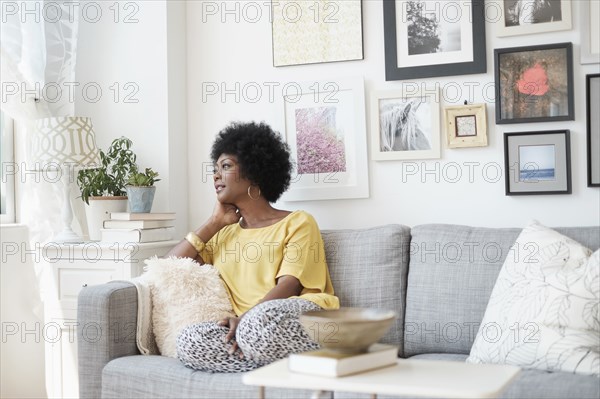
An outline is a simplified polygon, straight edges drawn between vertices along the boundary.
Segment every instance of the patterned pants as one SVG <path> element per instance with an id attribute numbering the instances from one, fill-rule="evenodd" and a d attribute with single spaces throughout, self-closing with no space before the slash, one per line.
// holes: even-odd
<path id="1" fill-rule="evenodd" d="M 177 355 L 183 364 L 194 369 L 207 372 L 220 373 L 245 372 L 262 366 L 286 357 L 290 354 L 318 349 L 319 345 L 311 340 L 300 324 L 298 318 L 301 313 L 321 309 L 318 305 L 303 299 L 294 298 L 267 301 L 256 306 L 245 314 L 237 327 L 235 339 L 240 349 L 233 354 L 229 354 L 232 343 L 225 343 L 224 338 L 229 331 L 229 327 L 219 326 L 214 322 L 210 322 L 191 325 L 183 329 L 177 337 Z M 239 358 L 239 350 L 243 352 L 243 358 Z"/>

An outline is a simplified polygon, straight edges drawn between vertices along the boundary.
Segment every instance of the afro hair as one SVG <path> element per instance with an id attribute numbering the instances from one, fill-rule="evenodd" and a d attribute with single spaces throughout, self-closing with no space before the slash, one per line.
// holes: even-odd
<path id="1" fill-rule="evenodd" d="M 241 175 L 259 187 L 262 195 L 268 202 L 276 202 L 289 186 L 293 167 L 290 158 L 290 151 L 288 145 L 281 139 L 279 134 L 273 131 L 270 126 L 262 122 L 258 124 L 254 122 L 244 123 L 234 122 L 229 125 L 219 132 L 212 147 L 211 154 L 212 161 L 216 162 L 223 153 L 236 156 L 240 165 Z"/>

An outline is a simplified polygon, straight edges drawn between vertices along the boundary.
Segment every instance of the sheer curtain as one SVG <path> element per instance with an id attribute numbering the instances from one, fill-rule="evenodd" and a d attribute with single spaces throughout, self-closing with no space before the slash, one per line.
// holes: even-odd
<path id="1" fill-rule="evenodd" d="M 68 94 L 69 85 L 75 82 L 75 68 L 79 11 L 72 3 L 41 0 L 29 0 L 20 2 L 1 1 L 2 17 L 0 36 L 0 80 L 2 91 L 0 107 L 5 114 L 15 120 L 15 160 L 17 164 L 16 186 L 17 221 L 28 226 L 29 234 L 29 249 L 38 249 L 35 259 L 42 261 L 35 264 L 35 273 L 39 282 L 44 266 L 41 248 L 61 226 L 60 213 L 61 199 L 58 181 L 47 173 L 31 172 L 28 163 L 28 133 L 35 125 L 35 119 L 53 116 L 65 116 L 74 114 L 74 100 Z M 35 309 L 36 314 L 42 309 Z"/>

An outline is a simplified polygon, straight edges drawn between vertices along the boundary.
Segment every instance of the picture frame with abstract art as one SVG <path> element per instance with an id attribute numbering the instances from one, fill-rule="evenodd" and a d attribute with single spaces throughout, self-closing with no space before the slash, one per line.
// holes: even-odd
<path id="1" fill-rule="evenodd" d="M 500 37 L 540 33 L 567 30 L 572 29 L 572 0 L 495 0 L 488 3 L 486 11 L 486 16 L 490 22 L 494 25 L 496 36 Z M 499 15 L 493 15 L 495 11 Z"/>
<path id="2" fill-rule="evenodd" d="M 581 52 L 580 53 L 580 64 L 596 64 L 600 63 L 600 26 L 598 23 L 598 17 L 600 14 L 600 1 L 593 0 L 589 1 L 577 1 L 580 5 Z"/>
<path id="3" fill-rule="evenodd" d="M 362 78 L 348 78 L 323 81 L 299 83 L 300 91 L 288 90 L 292 94 L 282 96 L 278 126 L 290 148 L 294 165 L 294 172 L 290 188 L 282 197 L 282 201 L 295 201 L 358 198 L 369 198 L 365 111 L 364 82 Z"/>
<path id="4" fill-rule="evenodd" d="M 361 0 L 302 1 L 292 0 L 271 1 L 272 35 L 273 66 L 277 67 L 295 65 L 358 60 L 363 60 L 362 4 Z"/>
<path id="5" fill-rule="evenodd" d="M 482 147 L 488 145 L 487 132 L 486 104 L 468 104 L 466 105 L 448 106 L 444 108 L 446 135 L 448 148 Z"/>
<path id="6" fill-rule="evenodd" d="M 386 81 L 482 73 L 487 72 L 484 0 L 443 1 L 435 0 L 383 0 Z"/>
<path id="7" fill-rule="evenodd" d="M 586 104 L 587 126 L 587 163 L 588 187 L 600 187 L 600 113 L 598 112 L 600 109 L 600 74 L 591 74 L 586 76 Z"/>
<path id="8" fill-rule="evenodd" d="M 570 130 L 555 130 L 551 131 L 504 133 L 505 180 L 506 195 L 565 194 L 571 194 L 571 170 L 570 147 Z"/>
<path id="9" fill-rule="evenodd" d="M 440 143 L 440 98 L 439 89 L 426 89 L 408 92 L 399 90 L 374 91 L 371 96 L 371 104 L 370 108 L 371 118 L 371 139 L 372 159 L 377 160 L 439 159 L 441 154 Z"/>
<path id="10" fill-rule="evenodd" d="M 572 43 L 558 43 L 552 44 L 498 49 L 494 49 L 495 73 L 495 90 L 496 124 L 539 122 L 574 120 L 574 98 Z"/>

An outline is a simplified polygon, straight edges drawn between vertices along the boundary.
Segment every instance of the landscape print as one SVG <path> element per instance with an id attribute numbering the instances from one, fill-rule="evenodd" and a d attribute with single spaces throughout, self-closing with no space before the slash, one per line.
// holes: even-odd
<path id="1" fill-rule="evenodd" d="M 554 145 L 527 145 L 523 146 L 519 146 L 519 180 L 523 182 L 550 181 L 555 180 L 556 157 Z"/>
<path id="2" fill-rule="evenodd" d="M 442 12 L 442 8 L 436 6 L 436 2 L 418 1 L 413 0 L 406 3 L 406 13 L 408 25 L 408 54 L 412 55 L 456 51 L 461 51 L 461 24 L 459 19 L 453 18 L 445 18 Z"/>
<path id="3" fill-rule="evenodd" d="M 336 121 L 337 107 L 312 107 L 310 108 L 300 108 L 295 110 L 295 119 L 297 154 L 297 174 L 304 174 L 342 172 L 346 172 L 346 161 L 344 137 L 344 132 L 338 129 Z"/>

